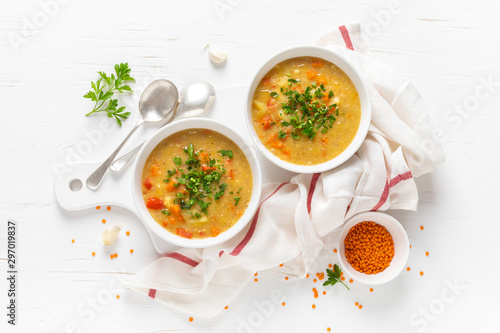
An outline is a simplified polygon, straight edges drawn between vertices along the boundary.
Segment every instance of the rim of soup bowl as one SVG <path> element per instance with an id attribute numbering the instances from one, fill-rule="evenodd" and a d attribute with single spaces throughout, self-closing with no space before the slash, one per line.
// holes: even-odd
<path id="1" fill-rule="evenodd" d="M 161 239 L 169 243 L 183 247 L 196 248 L 203 248 L 213 246 L 224 242 L 235 236 L 246 226 L 253 216 L 259 204 L 261 194 L 262 182 L 262 178 L 261 169 L 257 157 L 255 153 L 239 134 L 230 128 L 218 121 L 201 118 L 194 118 L 177 121 L 160 129 L 151 137 L 146 142 L 139 152 L 134 165 L 134 171 L 132 187 L 133 198 L 140 217 L 147 227 L 150 230 Z M 187 239 L 174 234 L 161 227 L 152 217 L 145 205 L 142 192 L 142 174 L 145 162 L 154 148 L 163 140 L 169 136 L 183 130 L 196 128 L 210 129 L 226 136 L 238 145 L 246 157 L 251 167 L 253 182 L 252 194 L 249 204 L 241 218 L 229 229 L 215 237 L 211 237 L 202 239 Z"/>
<path id="2" fill-rule="evenodd" d="M 355 154 L 363 142 L 367 134 L 371 119 L 371 102 L 365 80 L 362 74 L 354 64 L 343 54 L 335 50 L 317 46 L 298 46 L 278 52 L 263 63 L 252 79 L 247 91 L 247 97 L 245 103 L 245 120 L 249 131 L 254 142 L 262 154 L 270 161 L 277 166 L 290 171 L 300 173 L 314 173 L 326 171 L 334 168 L 342 164 Z M 285 60 L 302 56 L 317 57 L 328 61 L 334 64 L 344 71 L 353 83 L 359 95 L 361 106 L 361 117 L 359 127 L 355 137 L 349 145 L 342 153 L 330 160 L 319 164 L 311 165 L 303 165 L 295 164 L 282 160 L 267 149 L 260 140 L 253 125 L 252 116 L 252 104 L 255 91 L 262 78 L 276 65 Z"/>

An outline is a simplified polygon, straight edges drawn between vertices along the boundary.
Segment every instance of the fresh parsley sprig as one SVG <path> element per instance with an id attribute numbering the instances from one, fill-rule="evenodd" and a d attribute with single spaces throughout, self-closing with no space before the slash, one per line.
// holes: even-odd
<path id="1" fill-rule="evenodd" d="M 115 74 L 108 75 L 100 70 L 98 73 L 100 77 L 96 82 L 91 82 L 92 89 L 82 97 L 90 99 L 95 103 L 92 111 L 85 115 L 88 116 L 97 112 L 106 112 L 107 116 L 110 118 L 114 117 L 120 127 L 122 124 L 122 120 L 127 119 L 131 112 L 124 112 L 126 106 L 118 106 L 118 99 L 112 99 L 114 93 L 133 92 L 129 85 L 123 84 L 126 82 L 135 81 L 130 75 L 131 70 L 128 65 L 128 63 L 121 63 L 114 66 Z"/>
<path id="2" fill-rule="evenodd" d="M 340 267 L 336 264 L 335 263 L 334 268 L 333 272 L 331 269 L 326 269 L 327 274 L 328 276 L 328 280 L 324 282 L 323 286 L 332 285 L 332 286 L 336 284 L 338 282 L 342 283 L 348 290 L 350 290 L 348 286 L 341 280 L 341 271 Z"/>

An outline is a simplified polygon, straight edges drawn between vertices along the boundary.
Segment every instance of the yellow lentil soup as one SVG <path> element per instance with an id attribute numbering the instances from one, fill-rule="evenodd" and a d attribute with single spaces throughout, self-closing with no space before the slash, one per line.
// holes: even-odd
<path id="1" fill-rule="evenodd" d="M 263 78 L 258 85 L 253 98 L 252 109 L 252 119 L 255 130 L 263 145 L 272 153 L 279 158 L 290 163 L 300 165 L 314 165 L 326 162 L 341 154 L 352 142 L 358 130 L 361 117 L 361 105 L 357 90 L 351 80 L 338 66 L 321 58 L 307 57 L 298 57 L 283 61 L 272 68 Z"/>
<path id="2" fill-rule="evenodd" d="M 216 236 L 232 227 L 242 216 L 250 201 L 252 193 L 252 173 L 249 162 L 243 152 L 232 140 L 217 132 L 206 129 L 187 129 L 173 134 L 162 141 L 153 149 L 145 164 L 142 175 L 142 188 L 144 201 L 149 212 L 155 221 L 168 231 L 181 237 L 201 239 Z"/>

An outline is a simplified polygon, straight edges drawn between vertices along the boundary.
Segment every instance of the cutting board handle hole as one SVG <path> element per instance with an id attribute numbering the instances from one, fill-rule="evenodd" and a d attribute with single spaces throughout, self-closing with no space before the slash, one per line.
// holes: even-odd
<path id="1" fill-rule="evenodd" d="M 76 192 L 81 190 L 83 185 L 81 180 L 79 179 L 74 179 L 69 182 L 69 187 L 71 191 Z"/>

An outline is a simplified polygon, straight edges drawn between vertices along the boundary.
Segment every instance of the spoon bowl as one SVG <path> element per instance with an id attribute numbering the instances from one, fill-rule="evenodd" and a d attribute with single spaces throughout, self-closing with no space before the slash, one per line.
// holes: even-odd
<path id="1" fill-rule="evenodd" d="M 188 85 L 181 90 L 180 95 L 179 101 L 177 109 L 177 116 L 185 118 L 198 116 L 213 105 L 216 95 L 215 90 L 211 84 L 204 82 L 195 82 Z"/>
<path id="2" fill-rule="evenodd" d="M 160 79 L 151 83 L 144 91 L 141 96 L 139 103 L 139 108 L 142 118 L 146 122 L 155 122 L 167 119 L 173 117 L 175 108 L 179 98 L 179 94 L 175 85 L 169 80 Z"/>

